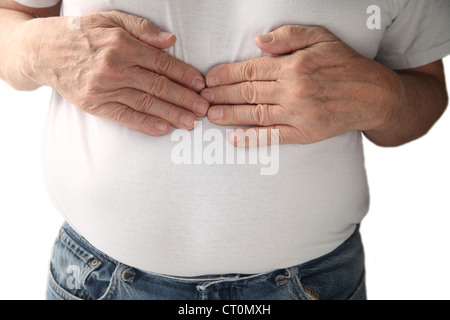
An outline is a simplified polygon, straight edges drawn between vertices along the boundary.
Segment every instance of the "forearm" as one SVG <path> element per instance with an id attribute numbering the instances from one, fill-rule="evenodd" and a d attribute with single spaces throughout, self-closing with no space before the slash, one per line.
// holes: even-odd
<path id="1" fill-rule="evenodd" d="M 427 133 L 442 115 L 446 108 L 448 101 L 448 97 L 444 77 L 438 77 L 418 72 L 408 71 L 398 74 L 401 85 L 401 90 L 399 104 L 390 120 L 378 128 L 364 132 L 365 136 L 374 143 L 380 146 L 387 147 L 399 146 L 420 138 Z"/>
<path id="2" fill-rule="evenodd" d="M 47 19 L 36 17 L 44 17 L 59 16 L 60 3 L 51 8 L 34 8 L 26 7 L 9 0 L 0 1 L 0 78 L 18 90 L 32 90 L 44 84 L 39 74 L 34 70 L 36 61 L 40 53 L 40 40 L 47 24 Z"/>
<path id="3" fill-rule="evenodd" d="M 28 43 L 29 35 L 24 23 L 34 18 L 22 12 L 6 9 L 0 9 L 0 77 L 6 82 L 14 88 L 20 90 L 33 90 L 40 86 L 37 82 L 30 77 L 32 73 L 29 69 L 31 66 L 30 62 L 34 53 L 31 49 L 32 45 Z M 35 32 L 35 30 L 28 30 L 28 32 Z"/>

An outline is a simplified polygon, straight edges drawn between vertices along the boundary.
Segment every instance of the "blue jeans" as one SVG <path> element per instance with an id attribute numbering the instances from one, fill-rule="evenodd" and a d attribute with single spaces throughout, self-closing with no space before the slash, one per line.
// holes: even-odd
<path id="1" fill-rule="evenodd" d="M 352 236 L 331 253 L 303 264 L 262 274 L 248 275 L 242 274 L 208 275 L 203 277 L 185 278 L 148 273 L 116 261 L 95 248 L 71 228 L 68 224 L 64 223 L 55 242 L 52 255 L 47 290 L 47 299 L 54 300 L 217 300 L 366 300 L 364 269 L 364 253 L 358 226 Z"/>

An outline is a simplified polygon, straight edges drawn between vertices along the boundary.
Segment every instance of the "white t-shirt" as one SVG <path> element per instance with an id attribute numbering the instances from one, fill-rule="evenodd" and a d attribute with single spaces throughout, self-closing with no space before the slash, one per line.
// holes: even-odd
<path id="1" fill-rule="evenodd" d="M 330 252 L 349 237 L 368 211 L 369 197 L 365 168 L 361 132 L 352 132 L 313 145 L 283 145 L 277 148 L 258 148 L 245 151 L 247 158 L 241 162 L 227 160 L 234 148 L 229 147 L 226 132 L 231 128 L 214 125 L 205 118 L 193 132 L 174 130 L 162 137 L 151 137 L 81 111 L 54 92 L 50 106 L 44 144 L 44 169 L 49 192 L 57 209 L 72 226 L 97 248 L 123 263 L 151 272 L 181 276 L 192 276 L 227 273 L 258 273 L 296 265 Z M 450 51 L 449 1 L 367 0 L 336 1 L 332 0 L 191 0 L 119 0 L 99 1 L 63 0 L 63 15 L 73 16 L 100 11 L 119 10 L 147 18 L 164 30 L 175 34 L 179 40 L 169 53 L 195 67 L 204 74 L 215 65 L 255 58 L 263 55 L 253 41 L 256 35 L 268 32 L 286 24 L 315 25 L 326 27 L 364 56 L 374 59 L 394 69 L 417 67 L 441 59 Z M 180 146 L 189 137 L 193 142 L 187 158 L 180 157 Z M 210 163 L 211 144 L 223 138 L 222 147 L 215 150 L 216 163 Z M 31 6 L 43 2 L 28 0 L 21 2 Z M 256 154 L 256 163 L 249 160 Z M 47 5 L 57 2 L 48 0 Z"/>

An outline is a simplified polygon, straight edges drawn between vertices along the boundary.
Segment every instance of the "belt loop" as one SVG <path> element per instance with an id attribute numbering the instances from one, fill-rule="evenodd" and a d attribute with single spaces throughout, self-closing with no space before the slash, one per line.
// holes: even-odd
<path id="1" fill-rule="evenodd" d="M 295 266 L 294 266 L 284 270 L 283 274 L 279 274 L 275 279 L 277 286 L 281 286 L 287 283 L 288 281 L 287 279 L 295 278 L 298 274 L 298 268 Z"/>
<path id="2" fill-rule="evenodd" d="M 206 290 L 212 285 L 214 285 L 218 283 L 223 282 L 223 280 L 219 280 L 215 281 L 205 282 L 197 285 L 196 288 L 200 293 L 202 293 Z"/>
<path id="3" fill-rule="evenodd" d="M 287 269 L 286 268 L 287 273 L 287 277 L 290 278 L 296 277 L 298 274 L 298 268 L 296 266 L 292 266 L 294 267 L 291 267 Z"/>

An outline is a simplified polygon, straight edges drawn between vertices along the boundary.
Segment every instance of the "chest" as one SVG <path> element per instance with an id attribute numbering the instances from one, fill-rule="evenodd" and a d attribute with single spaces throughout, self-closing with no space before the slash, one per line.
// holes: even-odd
<path id="1" fill-rule="evenodd" d="M 149 19 L 164 30 L 175 34 L 178 40 L 175 46 L 167 50 L 169 53 L 181 60 L 192 65 L 204 73 L 218 63 L 229 63 L 258 57 L 263 55 L 253 42 L 255 35 L 268 32 L 284 25 L 290 24 L 326 27 L 361 54 L 369 58 L 375 58 L 385 30 L 395 17 L 396 6 L 401 2 L 364 0 L 226 0 L 170 0 L 166 1 L 156 0 L 93 0 L 88 2 L 79 0 L 64 0 L 63 5 L 63 15 L 75 15 L 112 10 L 119 10 Z"/>

